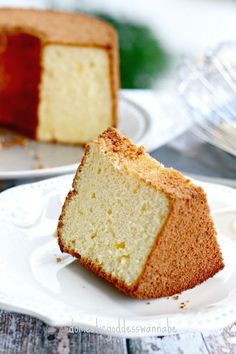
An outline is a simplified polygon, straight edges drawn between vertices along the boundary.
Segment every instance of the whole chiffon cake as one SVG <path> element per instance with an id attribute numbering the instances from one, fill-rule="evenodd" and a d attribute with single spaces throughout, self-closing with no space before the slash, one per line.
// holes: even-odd
<path id="1" fill-rule="evenodd" d="M 108 24 L 93 17 L 77 13 L 71 13 L 51 11 L 18 9 L 0 9 L 0 127 L 6 127 L 31 138 L 43 141 L 83 144 L 93 139 L 108 127 L 117 125 L 117 97 L 119 82 L 118 43 L 116 31 Z"/>

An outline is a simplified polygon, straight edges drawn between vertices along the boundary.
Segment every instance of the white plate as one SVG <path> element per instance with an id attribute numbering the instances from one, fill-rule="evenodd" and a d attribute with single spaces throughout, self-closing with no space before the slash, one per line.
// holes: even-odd
<path id="1" fill-rule="evenodd" d="M 148 301 L 143 301 L 129 298 L 108 283 L 82 267 L 77 260 L 66 254 L 61 255 L 55 236 L 55 230 L 62 203 L 67 192 L 71 185 L 72 175 L 45 180 L 38 183 L 25 185 L 8 190 L 0 194 L 0 224 L 1 236 L 0 259 L 0 306 L 6 309 L 21 312 L 35 316 L 52 325 L 61 326 L 74 326 L 74 332 L 78 330 L 77 326 L 83 329 L 89 329 L 97 332 L 109 334 L 122 335 L 131 337 L 149 335 L 168 334 L 186 330 L 211 330 L 225 326 L 236 320 L 236 191 L 230 188 L 198 182 L 206 191 L 219 234 L 219 241 L 222 247 L 225 264 L 225 269 L 212 278 L 191 290 L 183 292 L 177 300 L 165 298 Z M 180 308 L 180 302 L 185 302 L 188 306 L 184 309 Z M 56 257 L 62 257 L 61 262 L 57 262 Z"/>
<path id="2" fill-rule="evenodd" d="M 154 95 L 152 92 L 144 90 L 122 90 L 119 105 L 119 120 L 118 129 L 123 133 L 128 136 L 138 145 L 144 144 L 150 152 L 171 140 L 179 134 L 186 130 L 189 124 L 185 116 L 180 114 L 175 102 L 177 98 L 173 97 L 170 101 L 168 94 L 162 94 Z M 54 176 L 75 171 L 83 153 L 83 148 L 79 146 L 73 146 L 61 144 L 41 143 L 29 140 L 26 147 L 16 146 L 1 149 L 0 154 L 0 179 L 10 179 L 33 178 Z M 167 96 L 169 100 L 168 106 L 172 106 L 171 110 L 167 109 L 164 101 Z M 176 127 L 176 117 L 178 117 L 178 124 Z"/>

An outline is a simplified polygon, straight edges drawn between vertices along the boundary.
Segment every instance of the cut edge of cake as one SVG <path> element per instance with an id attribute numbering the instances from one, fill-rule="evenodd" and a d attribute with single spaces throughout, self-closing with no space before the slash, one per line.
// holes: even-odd
<path id="1" fill-rule="evenodd" d="M 142 299 L 156 298 L 175 294 L 194 287 L 213 276 L 224 267 L 222 256 L 216 237 L 216 233 L 205 193 L 202 188 L 197 186 L 187 179 L 179 172 L 170 168 L 166 168 L 146 154 L 143 147 L 137 147 L 127 138 L 122 135 L 114 128 L 109 128 L 93 142 L 86 146 L 85 153 L 74 178 L 73 188 L 69 193 L 64 204 L 59 220 L 57 232 L 59 245 L 62 252 L 66 252 L 80 259 L 81 263 L 95 273 L 113 284 L 128 295 Z M 100 151 L 105 160 L 108 160 L 114 170 L 123 171 L 126 175 L 136 179 L 144 186 L 145 185 L 155 193 L 163 194 L 168 200 L 168 213 L 164 216 L 164 220 L 158 233 L 154 235 L 151 246 L 146 256 L 140 272 L 131 283 L 126 282 L 120 278 L 104 270 L 104 265 L 80 254 L 85 252 L 78 252 L 75 247 L 66 245 L 65 238 L 66 225 L 74 220 L 67 220 L 67 209 L 79 195 L 81 187 L 80 183 L 93 147 Z"/>

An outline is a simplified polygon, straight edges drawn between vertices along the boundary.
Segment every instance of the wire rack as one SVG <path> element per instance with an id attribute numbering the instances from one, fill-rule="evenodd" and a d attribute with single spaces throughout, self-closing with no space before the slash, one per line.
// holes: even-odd
<path id="1" fill-rule="evenodd" d="M 236 156 L 236 43 L 222 43 L 215 50 L 210 50 L 199 59 L 194 61 L 186 60 L 180 70 L 178 86 L 181 97 L 184 102 L 193 122 L 192 129 L 194 133 L 204 140 Z"/>

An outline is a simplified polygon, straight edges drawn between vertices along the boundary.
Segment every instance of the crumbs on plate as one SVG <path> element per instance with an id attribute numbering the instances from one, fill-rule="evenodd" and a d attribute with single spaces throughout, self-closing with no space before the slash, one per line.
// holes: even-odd
<path id="1" fill-rule="evenodd" d="M 174 300 L 178 300 L 179 299 L 179 295 L 173 295 L 172 298 Z"/>
<path id="2" fill-rule="evenodd" d="M 188 306 L 189 300 L 188 300 L 184 302 L 181 302 L 180 305 L 181 310 L 182 309 L 186 309 Z"/>
<path id="3" fill-rule="evenodd" d="M 10 148 L 16 146 L 20 146 L 24 147 L 28 146 L 29 140 L 27 138 L 20 136 L 14 136 L 8 135 L 6 136 L 1 136 L 0 142 L 1 148 Z"/>
<path id="4" fill-rule="evenodd" d="M 38 163 L 36 163 L 33 167 L 33 169 L 37 170 L 47 168 L 48 166 L 40 162 Z"/>

